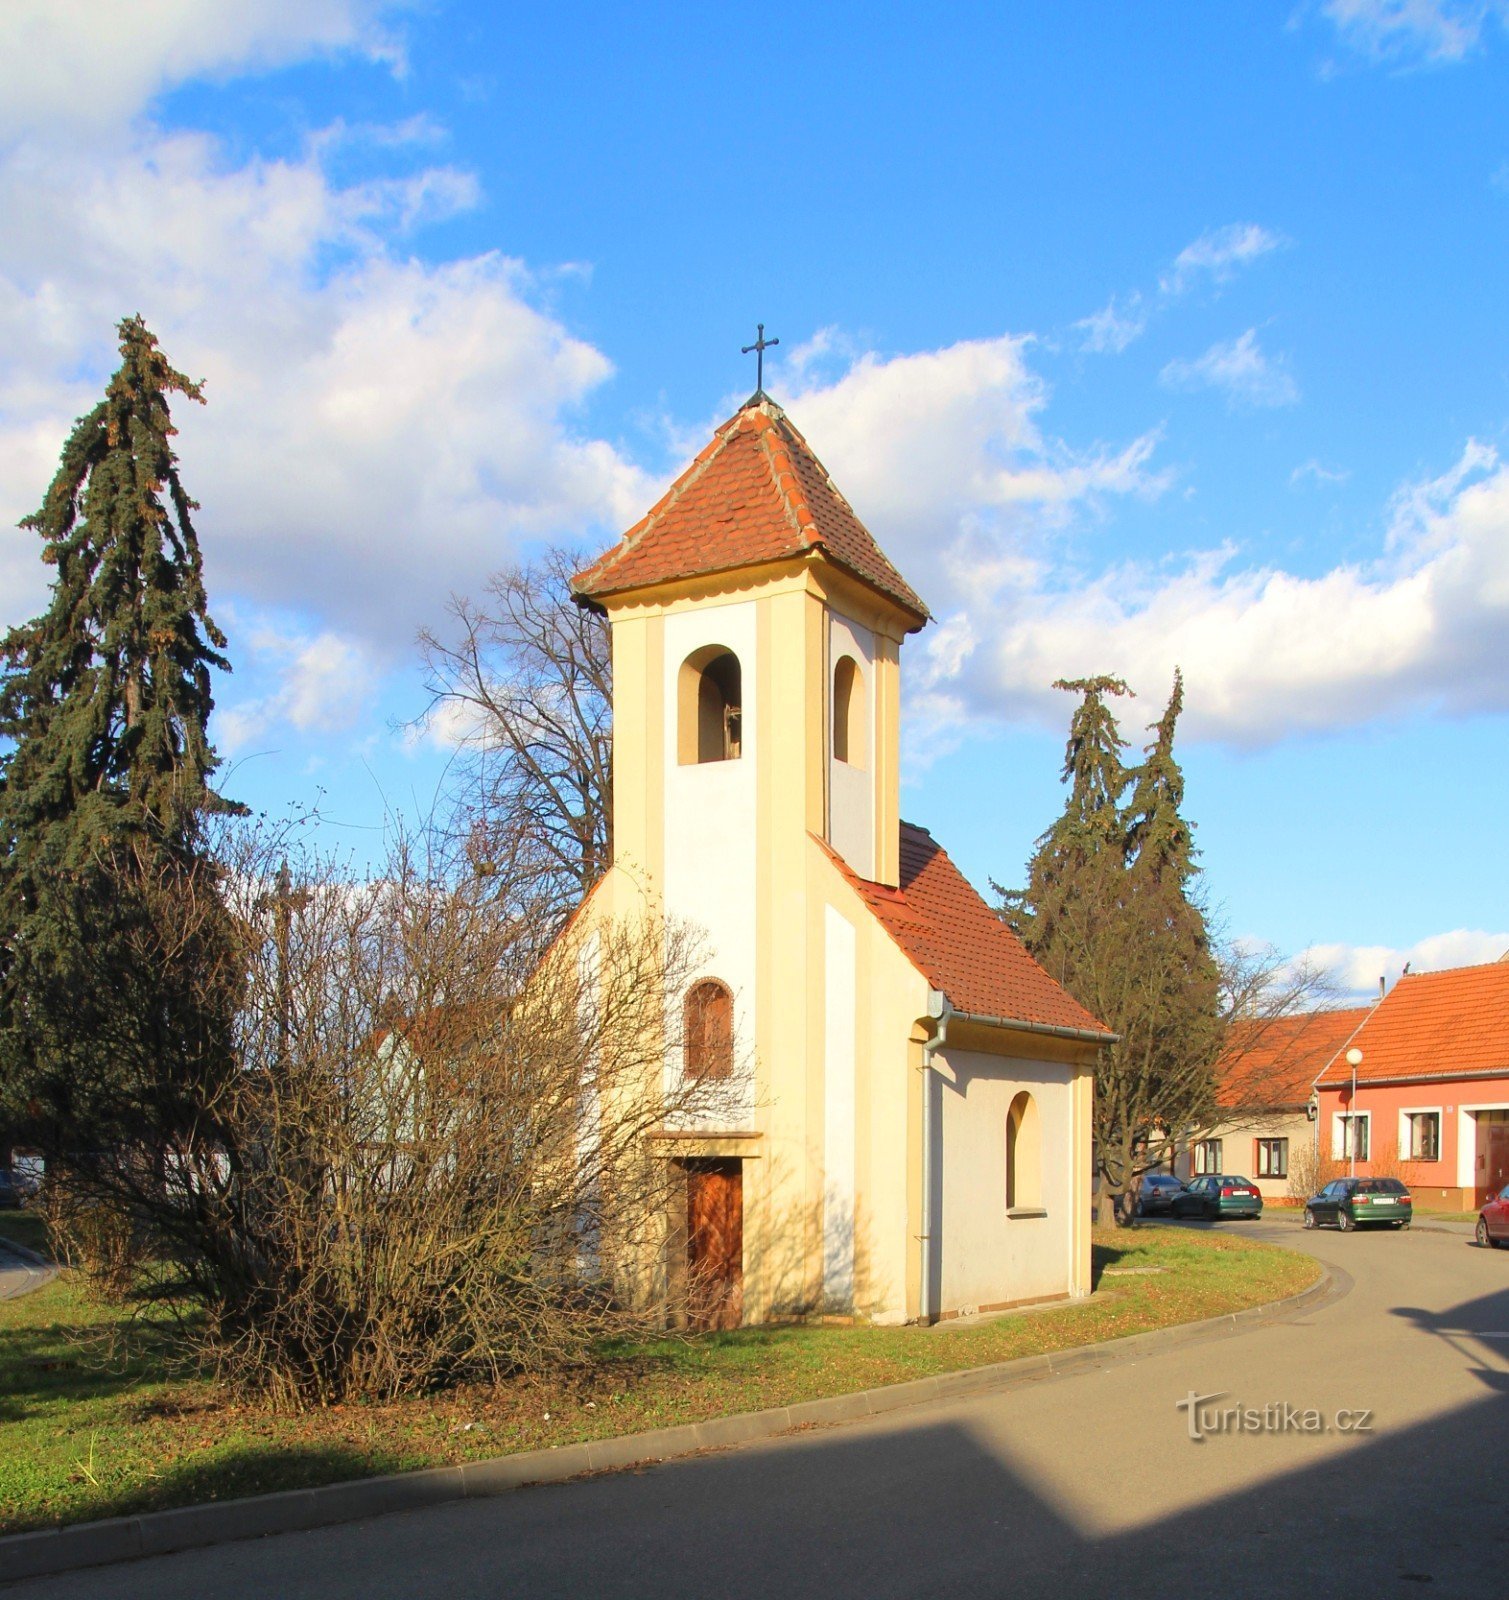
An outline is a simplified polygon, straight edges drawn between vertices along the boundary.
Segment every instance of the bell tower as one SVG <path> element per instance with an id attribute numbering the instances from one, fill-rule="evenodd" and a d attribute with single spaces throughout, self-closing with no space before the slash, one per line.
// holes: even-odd
<path id="1" fill-rule="evenodd" d="M 614 675 L 614 822 L 616 859 L 659 884 L 673 913 L 752 905 L 753 872 L 816 835 L 862 878 L 895 888 L 898 881 L 900 646 L 927 621 L 927 609 L 879 548 L 780 407 L 759 392 L 731 418 L 643 520 L 574 581 L 579 601 L 603 609 L 612 624 Z"/>

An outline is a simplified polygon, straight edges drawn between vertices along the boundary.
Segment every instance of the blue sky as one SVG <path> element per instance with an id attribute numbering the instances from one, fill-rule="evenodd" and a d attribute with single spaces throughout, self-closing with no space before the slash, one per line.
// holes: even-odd
<path id="1" fill-rule="evenodd" d="M 1128 737 L 1156 718 L 1177 661 L 1189 685 L 1183 751 L 1210 890 L 1232 933 L 1321 954 L 1355 988 L 1383 971 L 1491 958 L 1509 946 L 1509 876 L 1498 841 L 1509 686 L 1509 298 L 1509 6 L 1461 0 L 1349 0 L 1282 6 L 813 7 L 799 17 L 664 7 L 497 7 L 454 0 L 10 1 L 0 33 L 0 622 L 40 608 L 44 572 L 15 521 L 38 504 L 70 420 L 91 403 L 112 363 L 114 320 L 139 309 L 181 368 L 208 380 L 209 407 L 179 417 L 214 603 L 237 662 L 216 719 L 232 792 L 269 811 L 318 799 L 333 836 L 365 850 L 389 809 L 426 806 L 450 756 L 440 729 L 414 730 L 424 705 L 413 634 L 497 565 L 553 537 L 599 546 L 631 522 L 753 383 L 739 349 L 760 319 L 781 339 L 766 380 L 939 621 L 907 648 L 908 815 L 931 826 L 975 879 L 1013 880 L 1055 809 L 1066 702 L 1052 678 L 1108 670 L 1132 681 Z"/>

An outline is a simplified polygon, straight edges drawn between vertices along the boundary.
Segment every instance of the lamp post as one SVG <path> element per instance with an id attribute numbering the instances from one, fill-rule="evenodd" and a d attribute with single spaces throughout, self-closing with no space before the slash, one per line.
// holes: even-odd
<path id="1" fill-rule="evenodd" d="M 1349 1175 L 1355 1176 L 1356 1158 L 1356 1119 L 1357 1070 L 1363 1060 L 1363 1054 L 1360 1048 L 1354 1046 L 1347 1051 L 1346 1059 L 1352 1070 L 1348 1120 L 1349 1148 L 1350 1158 Z"/>

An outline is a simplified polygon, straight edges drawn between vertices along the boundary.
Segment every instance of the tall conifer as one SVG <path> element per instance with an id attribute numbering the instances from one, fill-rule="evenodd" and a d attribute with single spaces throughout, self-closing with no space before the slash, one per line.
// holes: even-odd
<path id="1" fill-rule="evenodd" d="M 227 669 L 224 637 L 209 617 L 191 501 L 180 482 L 168 400 L 175 393 L 202 404 L 201 388 L 171 367 L 139 316 L 119 324 L 121 363 L 100 403 L 75 425 L 41 509 L 23 523 L 45 541 L 41 557 L 57 571 L 46 612 L 0 639 L 0 810 L 0 1080 L 32 1118 L 69 1123 L 96 1087 L 156 1064 L 169 1078 L 184 1064 L 175 1053 L 204 1048 L 222 1029 L 200 973 L 127 971 L 144 917 L 161 914 L 164 884 L 193 888 L 200 904 L 214 885 L 201 860 L 204 818 L 234 808 L 210 787 L 217 761 L 207 737 L 211 668 Z"/>
<path id="2" fill-rule="evenodd" d="M 1182 815 L 1184 783 L 1172 746 L 1183 699 L 1182 677 L 1176 676 L 1173 692 L 1140 767 L 1129 769 L 1109 697 L 1128 693 L 1125 683 L 1105 676 L 1057 683 L 1082 697 L 1072 717 L 1062 777 L 1070 789 L 1063 812 L 1037 843 L 1023 894 L 1004 897 L 1003 909 L 1043 967 L 1119 1036 L 1102 1053 L 1096 1076 L 1094 1135 L 1104 1210 L 1124 1222 L 1130 1216 L 1139 1173 L 1164 1159 L 1171 1139 L 1209 1107 L 1213 1064 L 1221 1038 L 1220 978 L 1199 901 L 1190 826 Z"/>

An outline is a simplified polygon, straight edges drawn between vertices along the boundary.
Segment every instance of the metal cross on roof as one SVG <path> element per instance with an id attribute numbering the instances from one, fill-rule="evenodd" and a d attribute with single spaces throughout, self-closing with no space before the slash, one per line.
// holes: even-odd
<path id="1" fill-rule="evenodd" d="M 746 354 L 753 352 L 757 353 L 757 387 L 753 398 L 765 398 L 763 387 L 763 355 L 765 350 L 779 344 L 779 338 L 765 340 L 763 323 L 757 323 L 757 340 L 750 345 L 741 348 L 741 353 Z"/>

